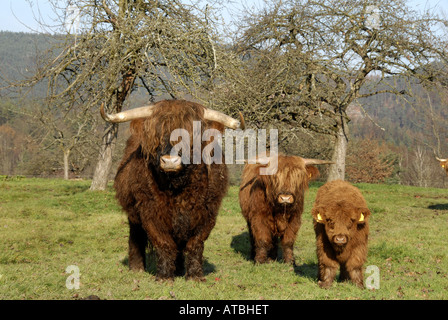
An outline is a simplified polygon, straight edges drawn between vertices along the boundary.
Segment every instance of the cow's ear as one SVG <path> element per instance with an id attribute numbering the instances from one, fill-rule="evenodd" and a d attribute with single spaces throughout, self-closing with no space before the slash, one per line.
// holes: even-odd
<path id="1" fill-rule="evenodd" d="M 318 169 L 319 168 L 309 165 L 307 166 L 306 167 L 307 177 L 309 181 L 315 180 L 319 175 L 320 174 Z"/>
<path id="2" fill-rule="evenodd" d="M 325 219 L 325 215 L 323 209 L 319 207 L 314 207 L 311 212 L 313 217 L 316 222 L 320 223 L 324 223 Z"/>
<path id="3" fill-rule="evenodd" d="M 139 138 L 142 138 L 144 135 L 144 126 L 143 119 L 136 119 L 130 122 L 130 130 L 131 134 L 135 135 Z"/>
<path id="4" fill-rule="evenodd" d="M 364 207 L 359 207 L 357 211 L 359 215 L 358 220 L 358 224 L 364 224 L 368 219 L 368 218 L 370 215 L 371 214 L 368 208 Z"/>

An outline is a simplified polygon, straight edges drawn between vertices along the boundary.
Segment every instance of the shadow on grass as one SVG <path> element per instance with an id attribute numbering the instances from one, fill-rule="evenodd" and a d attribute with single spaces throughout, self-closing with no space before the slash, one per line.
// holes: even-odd
<path id="1" fill-rule="evenodd" d="M 430 205 L 429 204 L 428 209 L 437 210 L 448 210 L 448 203 L 444 204 L 438 204 Z"/>
<path id="2" fill-rule="evenodd" d="M 249 261 L 252 261 L 251 256 L 250 258 L 251 250 L 250 239 L 248 231 L 244 231 L 244 232 L 238 235 L 232 237 L 231 247 L 235 252 L 240 254 L 243 258 Z M 294 271 L 298 276 L 305 277 L 311 280 L 317 281 L 318 265 L 314 263 L 307 263 L 300 265 L 294 265 Z M 279 247 L 279 252 L 277 260 L 281 262 L 282 258 L 281 250 Z"/>
<path id="3" fill-rule="evenodd" d="M 317 281 L 318 267 L 317 263 L 305 263 L 301 265 L 295 265 L 294 267 L 294 271 L 298 276 L 307 278 L 314 281 Z"/>
<path id="4" fill-rule="evenodd" d="M 249 233 L 248 231 L 244 231 L 244 232 L 238 235 L 232 237 L 232 240 L 230 245 L 231 247 L 235 252 L 240 254 L 244 259 L 248 261 L 252 260 L 251 257 L 251 249 Z"/>
<path id="5" fill-rule="evenodd" d="M 248 231 L 244 231 L 244 232 L 238 235 L 232 237 L 231 247 L 235 252 L 240 254 L 242 257 L 248 261 L 253 261 L 251 258 L 251 249 L 249 233 Z M 318 266 L 314 261 L 310 263 L 305 263 L 301 265 L 294 265 L 294 273 L 300 277 L 304 277 L 312 281 L 317 282 Z M 282 255 L 281 248 L 279 248 L 278 253 L 277 261 L 282 261 Z"/>
<path id="6" fill-rule="evenodd" d="M 146 267 L 145 271 L 154 276 L 156 276 L 156 269 L 157 271 L 156 262 L 156 256 L 154 251 L 150 249 L 150 251 L 146 253 Z M 208 276 L 207 275 L 216 271 L 216 268 L 214 264 L 209 263 L 207 259 L 204 259 L 203 264 L 203 268 L 204 276 Z M 129 262 L 128 257 L 126 257 L 120 262 L 127 267 L 129 267 Z M 177 276 L 181 276 L 181 277 L 185 275 L 185 269 Z"/>

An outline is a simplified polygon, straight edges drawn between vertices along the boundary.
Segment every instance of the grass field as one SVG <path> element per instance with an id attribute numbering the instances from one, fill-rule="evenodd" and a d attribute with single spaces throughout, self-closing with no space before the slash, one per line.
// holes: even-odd
<path id="1" fill-rule="evenodd" d="M 307 193 L 302 225 L 297 238 L 294 251 L 297 267 L 275 262 L 263 265 L 254 265 L 248 258 L 250 248 L 246 224 L 240 213 L 237 187 L 231 187 L 222 207 L 215 227 L 205 245 L 204 266 L 207 282 L 199 283 L 177 278 L 172 282 L 155 282 L 155 269 L 152 263 L 147 272 L 129 272 L 127 264 L 127 250 L 128 232 L 127 219 L 118 206 L 111 188 L 105 192 L 89 192 L 90 181 L 68 181 L 52 179 L 4 179 L 0 183 L 0 299 L 79 299 L 93 294 L 103 299 L 256 299 L 448 299 L 448 192 L 443 189 L 430 189 L 393 185 L 357 184 L 368 202 L 371 212 L 368 262 L 365 266 L 376 265 L 380 273 L 379 288 L 375 290 L 359 289 L 348 283 L 336 283 L 328 291 L 317 286 L 317 262 L 310 210 L 319 184 L 313 184 Z M 80 289 L 68 289 L 65 282 L 71 274 L 66 272 L 67 266 L 76 266 L 80 273 Z"/>

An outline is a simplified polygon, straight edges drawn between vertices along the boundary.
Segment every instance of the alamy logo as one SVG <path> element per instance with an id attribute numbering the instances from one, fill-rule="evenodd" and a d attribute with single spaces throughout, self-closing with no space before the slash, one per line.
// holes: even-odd
<path id="1" fill-rule="evenodd" d="M 365 283 L 365 285 L 367 289 L 373 289 L 377 290 L 380 289 L 380 273 L 379 268 L 375 265 L 368 265 L 366 269 L 365 273 L 370 275 L 366 278 Z"/>
<path id="2" fill-rule="evenodd" d="M 224 134 L 225 144 L 225 164 L 242 164 L 246 162 L 252 164 L 259 163 L 266 164 L 266 167 L 260 168 L 260 174 L 265 175 L 275 174 L 277 170 L 278 138 L 278 129 L 269 129 L 269 141 L 270 157 L 267 156 L 267 133 L 266 129 L 255 130 L 251 129 L 241 130 L 226 129 Z M 170 155 L 174 156 L 182 154 L 182 164 L 199 164 L 202 162 L 208 165 L 213 163 L 218 164 L 222 164 L 223 135 L 219 130 L 213 129 L 207 129 L 201 134 L 201 121 L 193 121 L 193 139 L 190 139 L 190 133 L 185 129 L 174 129 L 170 137 L 171 142 L 178 141 L 172 148 Z M 245 157 L 245 144 L 247 140 L 247 160 Z M 192 149 L 193 151 L 191 160 L 190 151 L 191 149 L 190 140 L 193 144 Z M 202 142 L 210 142 L 202 149 Z M 256 158 L 263 159 L 264 163 Z"/>
<path id="3" fill-rule="evenodd" d="M 373 5 L 371 5 L 366 8 L 366 12 L 367 16 L 365 24 L 366 26 L 367 27 L 371 29 L 379 29 L 380 25 L 380 20 L 381 22 L 380 15 L 380 11 L 378 7 Z"/>
<path id="4" fill-rule="evenodd" d="M 77 6 L 71 5 L 69 5 L 66 10 L 65 25 L 66 30 L 68 33 L 72 33 L 77 34 L 79 29 L 80 21 L 80 10 Z"/>
<path id="5" fill-rule="evenodd" d="M 70 290 L 77 289 L 81 288 L 80 287 L 80 271 L 78 266 L 74 265 L 71 265 L 66 268 L 66 273 L 70 273 L 70 276 L 67 277 L 66 282 L 66 288 Z"/>

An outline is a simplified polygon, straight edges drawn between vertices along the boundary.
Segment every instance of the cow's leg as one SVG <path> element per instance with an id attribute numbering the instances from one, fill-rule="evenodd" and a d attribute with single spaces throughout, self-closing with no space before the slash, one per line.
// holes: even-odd
<path id="1" fill-rule="evenodd" d="M 136 224 L 129 221 L 130 234 L 129 235 L 129 268 L 134 271 L 145 270 L 146 266 L 146 258 L 145 254 L 146 254 L 145 250 L 148 242 L 147 235 L 145 231 L 140 224 Z"/>
<path id="2" fill-rule="evenodd" d="M 362 266 L 352 267 L 354 266 L 347 266 L 347 264 L 343 264 L 345 265 L 341 265 L 340 281 L 349 281 L 349 280 L 359 287 L 362 288 L 364 287 L 363 282 L 363 275 Z"/>
<path id="3" fill-rule="evenodd" d="M 250 230 L 252 241 L 251 239 L 252 244 L 253 258 L 255 263 L 266 263 L 268 260 L 269 253 L 271 253 L 273 248 L 272 235 L 270 230 L 264 221 L 260 221 L 259 217 L 257 216 L 258 219 L 254 219 L 250 224 L 251 228 Z"/>
<path id="4" fill-rule="evenodd" d="M 356 266 L 358 267 L 349 266 L 348 268 L 346 264 L 342 265 L 341 266 L 341 270 L 339 279 L 341 280 L 339 281 L 351 281 L 356 285 L 361 288 L 363 288 L 363 277 L 362 266 Z"/>
<path id="5" fill-rule="evenodd" d="M 186 246 L 184 251 L 185 255 L 185 267 L 186 273 L 185 275 L 186 279 L 194 280 L 199 281 L 205 281 L 203 274 L 203 270 L 202 266 L 203 264 L 203 260 L 204 242 L 196 237 L 189 240 Z"/>
<path id="6" fill-rule="evenodd" d="M 363 282 L 363 274 L 362 267 L 358 267 L 350 270 L 348 270 L 349 277 L 352 282 L 357 286 L 361 288 L 363 288 L 364 287 Z"/>
<path id="7" fill-rule="evenodd" d="M 361 288 L 365 287 L 364 286 L 363 282 L 363 266 L 367 258 L 367 250 L 363 246 L 358 246 L 353 249 L 351 256 L 347 261 L 344 266 L 344 270 L 343 280 L 350 280 L 356 285 Z M 342 277 L 342 272 L 341 275 Z"/>
<path id="8" fill-rule="evenodd" d="M 168 232 L 161 227 L 161 225 L 157 226 L 150 221 L 145 221 L 147 222 L 144 226 L 147 233 L 149 239 L 155 251 L 157 260 L 156 267 L 156 280 L 162 280 L 173 279 L 174 277 L 176 266 L 176 261 L 178 250 L 177 246 L 175 242 Z"/>
<path id="9" fill-rule="evenodd" d="M 248 222 L 247 222 L 249 234 L 250 244 L 250 259 L 253 260 L 254 260 L 255 256 L 255 243 L 251 228 L 251 224 Z"/>
<path id="10" fill-rule="evenodd" d="M 157 263 L 156 280 L 169 280 L 174 278 L 175 272 L 175 262 L 177 255 L 177 250 L 175 247 L 165 246 L 154 246 L 157 258 Z"/>
<path id="11" fill-rule="evenodd" d="M 186 272 L 185 275 L 186 279 L 198 281 L 205 281 L 203 273 L 203 259 L 204 243 L 210 234 L 212 230 L 215 225 L 218 207 L 215 203 L 215 207 L 211 205 L 209 207 L 210 212 L 201 214 L 201 216 L 208 216 L 208 219 L 202 220 L 202 225 L 198 226 L 193 232 L 194 236 L 190 238 L 187 242 L 184 250 L 185 262 L 185 268 Z"/>
<path id="12" fill-rule="evenodd" d="M 277 240 L 272 238 L 266 237 L 263 241 L 258 235 L 258 240 L 256 240 L 252 231 L 252 226 L 248 223 L 251 249 L 250 254 L 250 259 L 256 262 L 261 263 L 265 263 L 269 259 L 275 259 L 277 255 L 277 246 L 275 242 Z"/>
<path id="13" fill-rule="evenodd" d="M 295 264 L 295 261 L 293 251 L 294 244 L 296 239 L 297 233 L 300 227 L 300 216 L 295 216 L 289 223 L 281 239 L 281 243 L 283 254 L 283 262 L 290 264 Z"/>
<path id="14" fill-rule="evenodd" d="M 273 247 L 272 242 L 272 237 L 269 232 L 269 234 L 260 234 L 256 236 L 255 237 L 255 253 L 254 262 L 257 263 L 266 263 L 268 260 L 268 253 L 272 251 Z"/>
<path id="15" fill-rule="evenodd" d="M 318 275 L 318 285 L 322 288 L 327 288 L 331 287 L 332 284 L 336 275 L 336 273 L 338 268 L 330 265 L 326 265 L 319 262 L 319 267 L 318 265 L 319 270 Z"/>
<path id="16" fill-rule="evenodd" d="M 283 237 L 281 241 L 282 247 L 283 257 L 283 261 L 286 263 L 290 264 L 294 264 L 295 262 L 293 251 L 294 241 L 290 239 L 286 239 Z"/>
<path id="17" fill-rule="evenodd" d="M 322 234 L 317 237 L 317 247 L 318 269 L 318 285 L 322 288 L 329 288 L 332 284 L 335 278 L 337 271 L 339 268 L 339 262 L 335 259 L 334 254 L 332 248 L 328 248 L 329 244 L 327 243 L 326 245 L 323 243 Z"/>
<path id="18" fill-rule="evenodd" d="M 254 251 L 254 263 L 266 263 L 273 251 L 273 237 L 272 233 L 273 225 L 272 214 L 269 220 L 269 215 L 267 211 L 259 211 L 248 215 L 253 217 L 250 222 L 251 228 L 251 233 L 253 237 Z"/>

